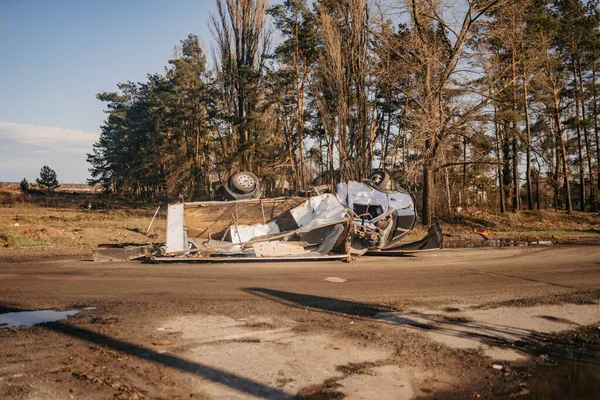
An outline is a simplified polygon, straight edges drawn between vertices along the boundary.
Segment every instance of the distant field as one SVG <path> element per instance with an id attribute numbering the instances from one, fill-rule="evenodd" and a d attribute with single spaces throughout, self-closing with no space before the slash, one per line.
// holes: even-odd
<path id="1" fill-rule="evenodd" d="M 151 219 L 161 201 L 145 201 L 128 199 L 117 196 L 108 196 L 97 190 L 83 190 L 87 185 L 65 185 L 59 190 L 50 194 L 40 191 L 23 194 L 16 183 L 2 183 L 0 187 L 0 258 L 19 259 L 34 257 L 61 256 L 90 256 L 95 248 L 101 243 L 136 243 L 143 244 L 165 241 L 166 211 L 164 201 L 150 231 L 146 234 Z"/>
<path id="2" fill-rule="evenodd" d="M 103 189 L 99 185 L 91 186 L 87 184 L 83 183 L 61 183 L 59 187 L 55 191 L 62 192 L 99 192 Z M 19 182 L 0 182 L 0 189 L 4 188 L 12 190 L 19 190 Z M 34 186 L 35 186 L 35 182 L 29 182 Z"/>

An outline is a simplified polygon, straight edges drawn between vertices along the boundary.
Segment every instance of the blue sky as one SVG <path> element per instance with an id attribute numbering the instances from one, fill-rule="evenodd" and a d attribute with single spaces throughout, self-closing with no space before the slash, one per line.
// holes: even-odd
<path id="1" fill-rule="evenodd" d="M 40 168 L 46 164 L 55 169 L 61 182 L 84 182 L 88 175 L 85 154 L 97 139 L 104 119 L 103 106 L 95 97 L 98 92 L 115 90 L 118 82 L 144 80 L 147 73 L 161 72 L 172 54 L 174 46 L 192 32 L 203 39 L 207 52 L 213 42 L 208 27 L 209 12 L 215 10 L 215 0 L 0 0 L 0 181 L 18 181 L 24 177 L 31 181 L 38 176 Z"/>

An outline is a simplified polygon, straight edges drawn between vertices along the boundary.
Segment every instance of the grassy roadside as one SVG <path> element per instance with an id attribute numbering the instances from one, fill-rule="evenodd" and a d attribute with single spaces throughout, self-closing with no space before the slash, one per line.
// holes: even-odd
<path id="1" fill-rule="evenodd" d="M 165 242 L 166 213 L 164 209 L 156 219 L 147 236 L 146 232 L 154 211 L 137 210 L 133 211 L 117 210 L 83 210 L 60 208 L 45 208 L 29 205 L 26 206 L 0 207 L 0 257 L 17 258 L 24 256 L 45 256 L 58 255 L 89 256 L 98 245 L 104 243 L 142 243 Z"/>
<path id="2" fill-rule="evenodd" d="M 31 195 L 23 195 L 13 188 L 0 187 L 0 258 L 19 260 L 31 258 L 62 256 L 91 256 L 92 252 L 99 244 L 108 243 L 146 243 L 165 242 L 166 208 L 162 206 L 150 231 L 146 234 L 149 225 L 156 208 L 160 204 L 133 202 L 120 198 L 113 198 L 97 194 L 57 193 L 50 195 L 39 194 Z"/>
<path id="3" fill-rule="evenodd" d="M 74 256 L 89 257 L 97 246 L 104 243 L 131 243 L 144 244 L 165 242 L 166 208 L 162 206 L 150 232 L 145 234 L 159 201 L 146 203 L 97 194 L 59 193 L 52 195 L 41 194 L 24 196 L 15 188 L 0 187 L 0 258 L 19 260 L 30 258 L 61 256 Z M 508 239 L 520 241 L 550 240 L 560 243 L 589 243 L 600 244 L 600 213 L 588 213 L 574 212 L 570 215 L 563 212 L 545 211 L 525 211 L 501 214 L 475 210 L 464 210 L 460 214 L 439 219 L 445 238 L 445 243 L 451 246 L 471 245 L 483 242 L 486 235 L 489 239 Z M 426 227 L 417 226 L 407 239 L 414 240 L 426 234 Z"/>
<path id="4" fill-rule="evenodd" d="M 442 218 L 440 222 L 445 235 L 450 242 L 473 241 L 483 241 L 485 235 L 490 239 L 507 239 L 524 242 L 530 242 L 540 240 L 551 240 L 556 243 L 590 243 L 600 244 L 600 213 L 582 212 L 575 211 L 571 214 L 562 211 L 540 210 L 526 210 L 515 213 L 510 212 L 503 214 L 476 210 L 472 211 L 465 211 L 451 217 Z"/>

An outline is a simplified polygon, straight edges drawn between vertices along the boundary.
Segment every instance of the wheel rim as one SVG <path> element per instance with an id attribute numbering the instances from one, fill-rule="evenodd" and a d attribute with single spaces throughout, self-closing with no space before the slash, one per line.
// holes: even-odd
<path id="1" fill-rule="evenodd" d="M 251 188 L 255 186 L 255 182 L 254 178 L 248 175 L 241 175 L 236 178 L 236 182 L 242 187 L 247 188 Z"/>
<path id="2" fill-rule="evenodd" d="M 374 174 L 371 179 L 372 181 L 375 185 L 379 185 L 383 180 L 383 178 L 381 174 L 377 173 L 378 174 Z"/>

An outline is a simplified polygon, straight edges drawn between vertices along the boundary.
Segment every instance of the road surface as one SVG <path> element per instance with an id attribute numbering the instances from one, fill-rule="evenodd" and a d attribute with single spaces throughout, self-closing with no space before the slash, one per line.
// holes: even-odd
<path id="1" fill-rule="evenodd" d="M 340 262 L 202 264 L 94 263 L 87 260 L 0 260 L 0 313 L 10 313 L 29 310 L 79 310 L 78 314 L 68 319 L 27 328 L 0 329 L 0 398 L 16 399 L 113 398 L 133 399 L 152 398 L 312 398 L 316 399 L 485 398 L 508 398 L 512 395 L 535 398 L 536 391 L 554 390 L 536 382 L 539 361 L 550 359 L 564 348 L 564 334 L 600 325 L 600 247 L 587 246 L 451 249 L 400 257 L 363 257 L 350 263 Z M 597 363 L 592 359 L 581 380 L 570 382 L 570 390 L 584 398 L 598 388 Z"/>

